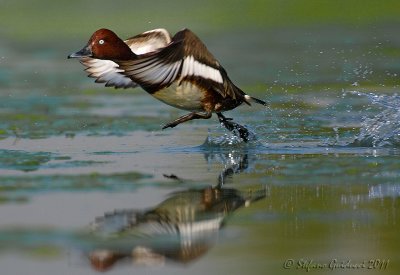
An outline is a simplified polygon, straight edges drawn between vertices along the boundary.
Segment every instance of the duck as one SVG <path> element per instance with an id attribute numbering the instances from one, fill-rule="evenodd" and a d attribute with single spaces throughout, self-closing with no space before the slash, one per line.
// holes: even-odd
<path id="1" fill-rule="evenodd" d="M 234 122 L 232 118 L 224 117 L 223 112 L 234 109 L 244 103 L 248 105 L 255 103 L 267 106 L 266 102 L 245 93 L 231 81 L 226 71 L 209 51 L 197 35 L 187 28 L 178 32 L 172 37 L 166 29 L 160 28 L 144 32 L 123 41 L 113 30 L 103 28 L 94 32 L 85 46 L 80 50 L 69 55 L 68 58 L 77 58 L 84 67 L 89 77 L 94 78 L 96 83 L 104 83 L 106 87 L 123 88 L 134 88 L 139 86 L 155 98 L 166 104 L 179 109 L 190 112 L 164 125 L 162 129 L 171 128 L 188 121 L 196 119 L 209 119 L 215 113 L 223 126 L 236 134 L 245 142 L 249 141 L 250 133 L 246 127 Z"/>

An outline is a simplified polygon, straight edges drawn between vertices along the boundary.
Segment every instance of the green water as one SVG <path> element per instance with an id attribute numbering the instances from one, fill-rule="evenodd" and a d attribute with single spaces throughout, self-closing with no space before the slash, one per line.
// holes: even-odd
<path id="1" fill-rule="evenodd" d="M 222 1 L 191 5 L 200 9 L 189 16 L 185 7 L 175 8 L 155 0 L 155 6 L 118 1 L 112 6 L 93 6 L 85 2 L 72 4 L 64 9 L 45 1 L 38 1 L 23 21 L 23 2 L 4 2 L 0 20 L 10 25 L 1 31 L 0 52 L 0 265 L 3 274 L 94 274 L 106 266 L 111 274 L 290 274 L 308 273 L 395 274 L 399 273 L 400 122 L 399 104 L 400 42 L 395 1 L 382 3 L 351 1 L 320 5 L 317 0 L 308 2 L 254 1 L 250 4 L 230 5 Z M 247 92 L 268 102 L 268 107 L 244 106 L 225 114 L 252 130 L 255 138 L 246 144 L 219 126 L 216 118 L 182 124 L 173 129 L 161 130 L 162 125 L 185 113 L 158 102 L 140 89 L 120 90 L 108 89 L 87 78 L 78 61 L 65 59 L 67 55 L 83 46 L 92 31 L 101 26 L 109 26 L 126 37 L 161 25 L 174 30 L 187 26 L 198 32 L 238 86 Z M 129 9 L 143 11 L 129 21 Z M 53 24 L 39 24 L 37 20 L 43 17 Z M 108 9 L 114 12 L 108 16 L 96 16 Z M 94 260 L 108 254 L 102 265 Z"/>

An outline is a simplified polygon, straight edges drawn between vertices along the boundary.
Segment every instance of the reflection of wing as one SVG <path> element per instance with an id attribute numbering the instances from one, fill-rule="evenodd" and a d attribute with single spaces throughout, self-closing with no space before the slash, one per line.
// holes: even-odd
<path id="1" fill-rule="evenodd" d="M 136 87 L 138 85 L 128 77 L 121 74 L 122 71 L 115 62 L 108 60 L 104 60 L 86 57 L 79 60 L 86 67 L 85 71 L 87 72 L 89 77 L 95 78 L 97 83 L 105 83 L 105 86 L 109 87 L 122 88 Z M 169 33 L 164 29 L 156 29 L 135 36 L 124 41 L 131 49 L 137 55 L 151 52 L 164 47 L 170 43 L 171 39 Z"/>
<path id="2" fill-rule="evenodd" d="M 113 234 L 121 232 L 134 225 L 137 221 L 137 216 L 139 212 L 132 210 L 117 210 L 111 213 L 107 213 L 101 217 L 97 217 L 95 221 L 90 224 L 91 230 L 102 234 Z"/>
<path id="3" fill-rule="evenodd" d="M 156 91 L 164 86 L 169 86 L 175 81 L 195 81 L 197 85 L 205 89 L 215 91 L 224 97 L 229 97 L 234 99 L 243 97 L 244 93 L 230 81 L 225 71 L 197 36 L 189 30 L 186 29 L 179 32 L 172 38 L 172 42 L 161 50 L 143 55 L 136 59 L 117 62 L 120 64 L 120 68 L 124 70 L 123 74 L 129 77 L 134 81 L 138 82 L 144 88 L 150 92 Z"/>

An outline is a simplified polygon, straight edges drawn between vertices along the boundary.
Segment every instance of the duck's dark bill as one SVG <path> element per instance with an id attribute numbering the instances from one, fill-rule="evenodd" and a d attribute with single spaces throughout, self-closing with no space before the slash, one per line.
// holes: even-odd
<path id="1" fill-rule="evenodd" d="M 68 54 L 68 58 L 75 58 L 88 57 L 92 57 L 92 52 L 89 46 L 85 46 L 84 48 L 79 51 L 75 53 L 73 53 L 69 55 Z"/>

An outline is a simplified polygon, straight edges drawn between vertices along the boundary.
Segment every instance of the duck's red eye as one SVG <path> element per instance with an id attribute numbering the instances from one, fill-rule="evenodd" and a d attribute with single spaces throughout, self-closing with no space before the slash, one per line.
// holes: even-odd
<path id="1" fill-rule="evenodd" d="M 100 39 L 98 43 L 101 45 L 102 45 L 106 42 L 102 39 L 101 40 Z"/>

